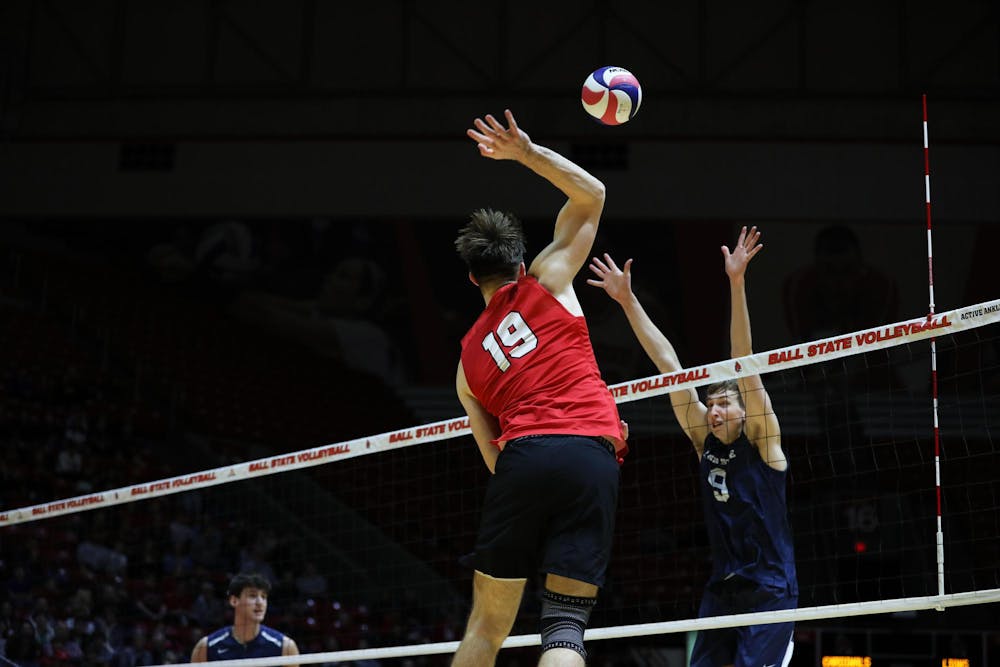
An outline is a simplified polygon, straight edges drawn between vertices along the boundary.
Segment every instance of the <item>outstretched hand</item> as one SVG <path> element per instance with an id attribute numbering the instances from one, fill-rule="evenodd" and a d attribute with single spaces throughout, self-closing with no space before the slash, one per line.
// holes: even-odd
<path id="1" fill-rule="evenodd" d="M 498 160 L 509 159 L 522 161 L 530 151 L 532 143 L 528 134 L 519 128 L 511 112 L 508 108 L 504 113 L 508 125 L 506 129 L 494 116 L 487 114 L 484 119 L 476 118 L 474 121 L 475 129 L 467 129 L 467 135 L 475 141 L 482 156 Z"/>
<path id="2" fill-rule="evenodd" d="M 726 272 L 730 279 L 736 279 L 743 276 L 750 261 L 764 246 L 758 242 L 761 235 L 756 226 L 751 227 L 748 233 L 747 227 L 743 226 L 734 249 L 730 251 L 724 244 L 721 248 L 724 258 Z"/>
<path id="3" fill-rule="evenodd" d="M 603 261 L 595 256 L 588 268 L 598 277 L 587 279 L 588 284 L 597 287 L 603 288 L 609 296 L 622 305 L 632 295 L 631 282 L 631 271 L 632 259 L 627 260 L 621 270 L 609 254 L 605 252 Z"/>

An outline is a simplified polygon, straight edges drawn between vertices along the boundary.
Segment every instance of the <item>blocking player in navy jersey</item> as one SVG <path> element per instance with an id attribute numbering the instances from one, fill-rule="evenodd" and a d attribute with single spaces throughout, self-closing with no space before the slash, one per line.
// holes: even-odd
<path id="1" fill-rule="evenodd" d="M 703 404 L 694 389 L 682 389 L 669 394 L 675 415 L 699 457 L 700 490 L 711 550 L 712 570 L 698 613 L 702 617 L 795 608 L 798 594 L 792 538 L 787 516 L 785 488 L 787 461 L 782 449 L 779 423 L 759 374 L 708 386 Z M 691 667 L 782 667 L 791 659 L 793 623 L 780 623 L 698 632 L 691 660 Z M 594 257 L 590 269 L 596 276 L 587 283 L 604 289 L 623 309 L 641 345 L 662 374 L 682 369 L 673 346 L 647 315 L 631 289 L 631 258 L 620 268 L 607 253 L 602 260 Z M 735 359 L 752 353 L 750 324 L 744 283 L 747 264 L 762 248 L 757 228 L 742 228 L 735 248 L 721 247 L 731 292 L 731 354 Z"/>
<path id="2" fill-rule="evenodd" d="M 506 126 L 489 114 L 467 132 L 485 158 L 516 161 L 550 182 L 568 197 L 556 216 L 552 241 L 525 267 L 525 234 L 512 216 L 488 209 L 475 212 L 456 240 L 456 246 L 485 302 L 484 309 L 463 339 L 455 385 L 483 459 L 491 473 L 474 554 L 473 605 L 463 638 L 454 658 L 454 666 L 484 667 L 492 664 L 516 617 L 527 578 L 544 572 L 541 614 L 541 665 L 547 667 L 584 665 L 583 635 L 608 565 L 619 486 L 618 458 L 624 454 L 626 435 L 611 393 L 600 375 L 573 280 L 589 257 L 604 206 L 605 188 L 599 180 L 559 154 L 532 142 L 507 110 Z"/>
<path id="3" fill-rule="evenodd" d="M 228 588 L 229 605 L 234 609 L 233 625 L 222 628 L 200 639 L 192 651 L 191 662 L 200 662 L 231 659 L 299 655 L 297 645 L 293 639 L 263 624 L 267 609 L 268 597 L 271 587 L 269 580 L 262 575 L 241 573 L 233 577 Z"/>

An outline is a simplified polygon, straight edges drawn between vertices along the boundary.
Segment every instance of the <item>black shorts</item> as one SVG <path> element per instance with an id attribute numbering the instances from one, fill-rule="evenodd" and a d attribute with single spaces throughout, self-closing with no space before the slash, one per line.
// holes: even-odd
<path id="1" fill-rule="evenodd" d="M 498 578 L 528 578 L 538 572 L 554 574 L 602 586 L 610 556 L 620 478 L 619 467 L 613 446 L 602 438 L 571 435 L 546 435 L 518 438 L 508 442 L 498 458 L 493 476 L 489 481 L 474 558 L 476 570 Z"/>

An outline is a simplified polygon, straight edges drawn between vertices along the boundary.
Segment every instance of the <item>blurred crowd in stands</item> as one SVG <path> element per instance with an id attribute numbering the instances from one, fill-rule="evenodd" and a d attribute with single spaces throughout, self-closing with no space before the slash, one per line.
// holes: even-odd
<path id="1" fill-rule="evenodd" d="M 338 354 L 320 364 L 309 351 L 274 342 L 269 332 L 250 333 L 219 304 L 220 293 L 254 265 L 243 253 L 246 230 L 236 222 L 205 227 L 190 259 L 207 272 L 194 279 L 184 258 L 153 244 L 145 268 L 96 251 L 100 241 L 64 234 L 61 240 L 36 238 L 25 245 L 4 246 L 0 264 L 0 428 L 5 462 L 0 467 L 0 506 L 6 510 L 172 476 L 266 454 L 283 452 L 400 425 L 411 418 L 371 374 L 389 370 L 346 366 Z M 189 493 L 5 527 L 0 531 L 0 656 L 23 667 L 60 664 L 132 666 L 187 661 L 196 638 L 227 623 L 226 582 L 237 571 L 260 570 L 275 582 L 268 622 L 294 637 L 304 652 L 447 639 L 452 635 L 445 616 L 420 619 L 421 610 L 380 612 L 339 601 L 313 563 L 277 571 L 268 561 L 288 543 L 283 533 L 259 526 L 254 517 L 210 517 L 198 493 Z M 373 262 L 346 259 L 324 283 L 331 309 L 370 308 L 385 283 Z M 191 452 L 179 434 L 188 429 L 213 435 L 229 445 Z M 369 295 L 365 304 L 342 304 L 357 288 Z M 227 297 L 226 308 L 240 301 L 235 292 Z M 188 299 L 199 288 L 206 299 Z"/>

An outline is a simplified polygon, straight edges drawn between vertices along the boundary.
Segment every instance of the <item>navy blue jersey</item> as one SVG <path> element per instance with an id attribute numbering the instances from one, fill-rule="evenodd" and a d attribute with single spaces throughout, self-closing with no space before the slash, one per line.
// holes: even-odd
<path id="1" fill-rule="evenodd" d="M 207 660 L 211 661 L 244 658 L 251 658 L 281 656 L 285 636 L 280 632 L 261 624 L 258 634 L 250 642 L 243 644 L 236 640 L 230 627 L 224 627 L 214 632 L 207 637 Z"/>
<path id="2" fill-rule="evenodd" d="M 797 587 L 793 545 L 786 511 L 785 472 L 771 468 L 762 459 L 758 451 L 744 434 L 727 446 L 710 433 L 706 437 L 703 455 L 699 465 L 704 513 L 710 542 L 713 568 L 709 585 L 737 577 L 784 589 L 790 594 L 797 595 Z"/>

